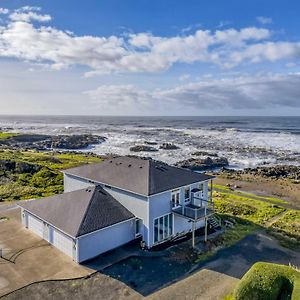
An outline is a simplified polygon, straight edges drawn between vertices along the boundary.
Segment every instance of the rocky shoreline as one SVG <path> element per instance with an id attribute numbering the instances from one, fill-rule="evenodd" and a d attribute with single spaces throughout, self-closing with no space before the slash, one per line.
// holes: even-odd
<path id="1" fill-rule="evenodd" d="M 295 183 L 300 183 L 300 166 L 284 165 L 278 165 L 274 166 L 267 166 L 251 168 L 247 168 L 243 170 L 235 170 L 224 168 L 221 170 L 220 174 L 225 175 L 227 175 L 227 177 L 233 176 L 246 175 L 250 175 L 254 177 L 259 177 L 277 179 L 287 179 L 295 181 Z"/>
<path id="2" fill-rule="evenodd" d="M 28 134 L 20 134 L 4 139 L 0 139 L 0 149 L 28 150 L 46 151 L 54 149 L 77 150 L 81 150 L 86 148 L 92 145 L 103 143 L 106 139 L 106 137 L 95 135 L 88 134 L 80 135 L 60 135 L 54 136 L 50 135 Z"/>

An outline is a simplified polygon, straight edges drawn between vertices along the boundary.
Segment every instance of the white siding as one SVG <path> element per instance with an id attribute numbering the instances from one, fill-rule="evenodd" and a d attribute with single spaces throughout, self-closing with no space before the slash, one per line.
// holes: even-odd
<path id="1" fill-rule="evenodd" d="M 72 239 L 63 233 L 56 229 L 52 227 L 51 226 L 50 233 L 50 241 L 48 241 L 54 245 L 52 246 L 54 246 L 64 253 L 72 258 L 73 258 L 73 246 L 74 244 L 73 239 Z"/>
<path id="2" fill-rule="evenodd" d="M 135 239 L 135 221 L 136 220 L 133 219 L 120 223 L 114 225 L 92 233 L 82 236 L 77 239 L 77 250 L 78 256 L 77 261 L 82 262 L 97 256 L 105 252 L 113 249 Z"/>
<path id="3" fill-rule="evenodd" d="M 64 174 L 64 192 L 69 192 L 86 188 L 93 185 L 93 184 L 89 182 L 86 180 L 76 177 L 72 176 L 73 175 Z"/>
<path id="4" fill-rule="evenodd" d="M 153 223 L 154 219 L 168 213 L 172 212 L 171 201 L 171 191 L 167 191 L 156 195 L 151 196 L 149 199 L 149 236 L 148 245 L 150 248 L 153 244 Z M 187 221 L 188 219 L 178 216 L 174 215 L 173 232 L 174 235 L 181 233 L 190 231 L 192 228 L 192 223 Z M 184 186 L 180 188 L 180 204 L 184 204 Z M 204 182 L 204 194 L 203 198 L 207 200 L 207 192 L 208 182 Z M 198 221 L 195 228 L 199 228 L 204 226 L 204 221 Z M 195 183 L 190 185 L 190 189 L 198 188 L 200 183 Z"/>
<path id="5" fill-rule="evenodd" d="M 126 208 L 138 218 L 142 220 L 142 225 L 141 234 L 143 238 L 147 245 L 148 235 L 148 198 L 114 188 L 106 188 L 104 187 L 108 192 Z"/>
<path id="6" fill-rule="evenodd" d="M 43 238 L 44 226 L 43 221 L 42 221 L 34 216 L 30 214 L 28 214 L 28 229 L 32 231 L 39 236 Z"/>

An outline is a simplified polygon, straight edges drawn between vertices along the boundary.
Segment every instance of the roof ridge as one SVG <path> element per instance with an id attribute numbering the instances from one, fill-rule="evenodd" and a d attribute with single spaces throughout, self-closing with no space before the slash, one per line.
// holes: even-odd
<path id="1" fill-rule="evenodd" d="M 148 181 L 148 195 L 151 195 L 152 187 L 152 183 L 153 183 L 152 181 L 154 176 L 152 176 L 153 172 L 152 171 L 152 162 L 153 162 L 152 160 L 148 160 L 149 167 L 148 168 L 148 178 L 149 176 Z"/>
<path id="2" fill-rule="evenodd" d="M 86 190 L 90 188 L 93 188 L 94 190 L 89 202 L 89 203 L 85 211 L 85 213 L 77 229 L 75 237 L 77 237 L 80 231 L 80 229 L 85 220 L 87 216 L 88 211 L 94 198 L 95 193 L 97 189 L 97 186 L 92 186 L 94 187 L 90 187 L 86 188 Z"/>

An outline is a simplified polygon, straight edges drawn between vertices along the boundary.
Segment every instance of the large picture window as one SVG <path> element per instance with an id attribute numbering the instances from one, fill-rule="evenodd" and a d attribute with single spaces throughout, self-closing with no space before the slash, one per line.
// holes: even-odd
<path id="1" fill-rule="evenodd" d="M 155 219 L 153 224 L 154 226 L 154 243 L 156 243 L 168 238 L 169 237 L 173 234 L 173 216 L 172 214 L 168 214 Z"/>

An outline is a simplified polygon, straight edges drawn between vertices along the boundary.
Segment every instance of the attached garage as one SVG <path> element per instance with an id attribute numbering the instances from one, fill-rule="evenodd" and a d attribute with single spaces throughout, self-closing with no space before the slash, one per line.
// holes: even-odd
<path id="1" fill-rule="evenodd" d="M 73 258 L 74 254 L 73 254 L 76 249 L 75 247 L 74 249 L 74 243 L 73 239 L 61 232 L 56 229 L 52 229 L 52 238 L 50 239 L 50 243 L 54 244 L 52 245 L 54 246 L 67 255 Z"/>
<path id="2" fill-rule="evenodd" d="M 22 221 L 25 226 L 44 239 L 77 262 L 81 262 L 93 258 L 98 255 L 131 241 L 135 238 L 135 216 L 115 199 L 111 194 L 100 187 L 91 187 L 41 199 L 21 202 L 18 204 L 22 209 Z"/>
<path id="3" fill-rule="evenodd" d="M 29 229 L 35 233 L 39 236 L 43 238 L 44 229 L 44 225 L 43 221 L 30 214 L 28 214 L 28 229 Z"/>

